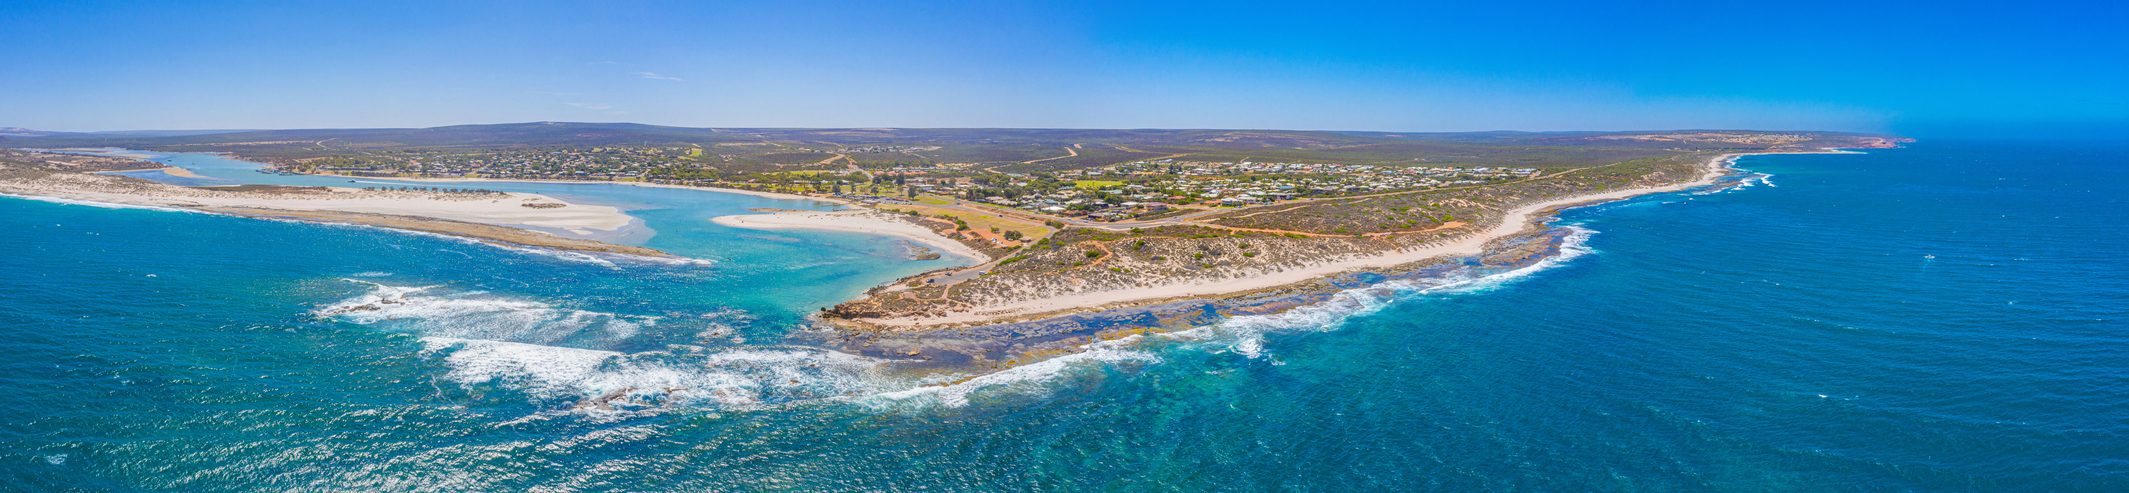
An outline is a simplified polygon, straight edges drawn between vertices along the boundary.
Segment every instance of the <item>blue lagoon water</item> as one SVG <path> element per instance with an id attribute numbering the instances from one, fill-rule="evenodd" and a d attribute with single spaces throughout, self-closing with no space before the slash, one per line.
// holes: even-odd
<path id="1" fill-rule="evenodd" d="M 942 388 L 887 361 L 806 347 L 804 315 L 884 280 L 944 265 L 901 260 L 893 243 L 868 237 L 722 230 L 702 219 L 755 207 L 808 208 L 727 194 L 568 184 L 471 184 L 624 206 L 652 233 L 627 240 L 715 262 L 707 265 L 548 254 L 368 228 L 0 198 L 0 311 L 8 343 L 1 348 L 0 484 L 27 490 L 334 491 L 1424 490 L 1628 491 L 2129 491 L 2129 172 L 2129 144 L 2117 142 L 1930 141 L 1865 154 L 1744 157 L 1745 180 L 1716 189 L 1652 196 L 1569 211 L 1556 224 L 1578 230 L 1559 258 L 1507 274 L 1359 290 L 1278 315 L 1235 317 L 1192 330 L 1100 343 L 1084 352 Z M 232 165 L 241 182 L 332 179 L 265 176 Z"/>

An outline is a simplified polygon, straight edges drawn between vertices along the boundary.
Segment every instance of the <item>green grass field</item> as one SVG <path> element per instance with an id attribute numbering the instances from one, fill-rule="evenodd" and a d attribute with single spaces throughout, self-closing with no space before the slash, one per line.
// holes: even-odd
<path id="1" fill-rule="evenodd" d="M 1081 180 L 1075 182 L 1075 186 L 1080 189 L 1093 189 L 1119 187 L 1123 186 L 1124 182 L 1118 181 L 1096 180 Z"/>

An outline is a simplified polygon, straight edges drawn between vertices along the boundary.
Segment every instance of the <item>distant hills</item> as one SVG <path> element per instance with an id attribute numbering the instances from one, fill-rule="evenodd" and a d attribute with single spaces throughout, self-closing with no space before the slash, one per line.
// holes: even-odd
<path id="1" fill-rule="evenodd" d="M 774 128 L 693 128 L 624 123 L 537 122 L 412 128 L 252 130 L 158 130 L 90 132 L 51 132 L 20 128 L 0 128 L 0 135 L 16 139 L 41 139 L 160 145 L 268 142 L 284 140 L 330 140 L 351 144 L 420 147 L 556 146 L 787 141 L 807 141 L 854 145 L 923 142 L 962 144 L 1032 143 L 1036 144 L 1109 143 L 1243 148 L 1252 147 L 1315 148 L 1397 141 L 1422 141 L 1492 143 L 1522 143 L 1583 136 L 1653 133 L 1709 132 L 1714 130 L 1671 130 L 1656 132 L 1530 132 L 1508 131 L 1474 132 L 1415 132 L 1171 129 L 842 128 L 838 129 Z M 1805 132 L 1818 135 L 1865 136 L 1870 134 L 1834 132 Z M 1727 132 L 1762 132 L 1733 130 Z"/>
<path id="2" fill-rule="evenodd" d="M 763 128 L 689 128 L 626 123 L 531 122 L 418 128 L 152 131 L 68 133 L 15 129 L 0 130 L 0 148 L 114 147 L 172 152 L 225 152 L 261 162 L 290 163 L 329 157 L 415 161 L 415 156 L 493 152 L 512 149 L 576 149 L 624 147 L 644 150 L 685 148 L 705 166 L 758 164 L 773 167 L 819 162 L 826 168 L 832 157 L 847 155 L 851 163 L 978 164 L 1005 172 L 1079 168 L 1186 155 L 1198 160 L 1227 161 L 1265 160 L 1381 164 L 1449 164 L 1484 166 L 1583 166 L 1675 152 L 1730 149 L 1752 150 L 1871 146 L 1860 141 L 1897 142 L 1899 137 L 1835 132 L 1778 132 L 1731 130 L 1691 130 L 1648 132 L 1462 132 L 1456 133 L 1204 129 Z"/>
<path id="3" fill-rule="evenodd" d="M 34 138 L 43 137 L 68 138 L 73 137 L 162 137 L 199 135 L 257 131 L 248 129 L 198 130 L 147 130 L 125 131 L 69 132 L 44 131 L 18 127 L 0 127 L 0 137 Z"/>

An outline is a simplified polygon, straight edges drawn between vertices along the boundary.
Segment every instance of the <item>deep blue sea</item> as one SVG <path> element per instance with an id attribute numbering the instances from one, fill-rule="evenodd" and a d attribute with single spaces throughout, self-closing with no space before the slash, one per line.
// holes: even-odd
<path id="1" fill-rule="evenodd" d="M 1234 317 L 1199 329 L 1099 343 L 1088 351 L 942 388 L 895 370 L 897 363 L 788 344 L 808 313 L 886 279 L 952 264 L 905 261 L 887 239 L 721 229 L 704 218 L 790 203 L 726 194 L 595 185 L 495 184 L 628 208 L 647 228 L 627 241 L 713 261 L 693 265 L 523 251 L 396 231 L 0 198 L 0 414 L 0 489 L 31 491 L 1757 491 L 2129 491 L 2129 195 L 2129 142 L 1928 140 L 1861 155 L 1746 156 L 1740 179 L 1714 189 L 1651 196 L 1565 212 L 1555 225 L 1577 229 L 1559 258 L 1507 274 L 1359 290 L 1279 315 Z M 212 177 L 212 158 L 168 155 Z"/>

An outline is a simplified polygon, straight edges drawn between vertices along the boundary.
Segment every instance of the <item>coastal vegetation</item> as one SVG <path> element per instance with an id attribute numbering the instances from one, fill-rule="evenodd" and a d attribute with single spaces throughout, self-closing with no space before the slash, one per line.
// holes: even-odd
<path id="1" fill-rule="evenodd" d="M 1894 146 L 1897 137 L 1832 133 L 1721 131 L 1593 133 L 1392 134 L 1364 132 L 946 129 L 695 129 L 623 124 L 536 123 L 416 129 L 300 130 L 158 137 L 41 137 L 0 141 L 4 147 L 124 147 L 164 151 L 221 152 L 272 164 L 283 172 L 410 178 L 458 178 L 638 182 L 833 197 L 885 213 L 730 223 L 774 227 L 895 221 L 887 230 L 922 232 L 977 260 L 979 265 L 933 272 L 872 289 L 866 296 L 823 310 L 823 320 L 862 330 L 915 330 L 1049 316 L 1129 303 L 1301 283 L 1361 266 L 1383 267 L 1428 262 L 1513 235 L 1539 209 L 1602 196 L 1616 197 L 1706 179 L 1724 155 Z M 571 210 L 559 201 L 527 200 L 510 209 Z M 318 194 L 314 191 L 231 189 L 214 193 Z M 443 187 L 422 193 L 489 194 Z M 11 161 L 32 152 L 8 149 Z"/>

